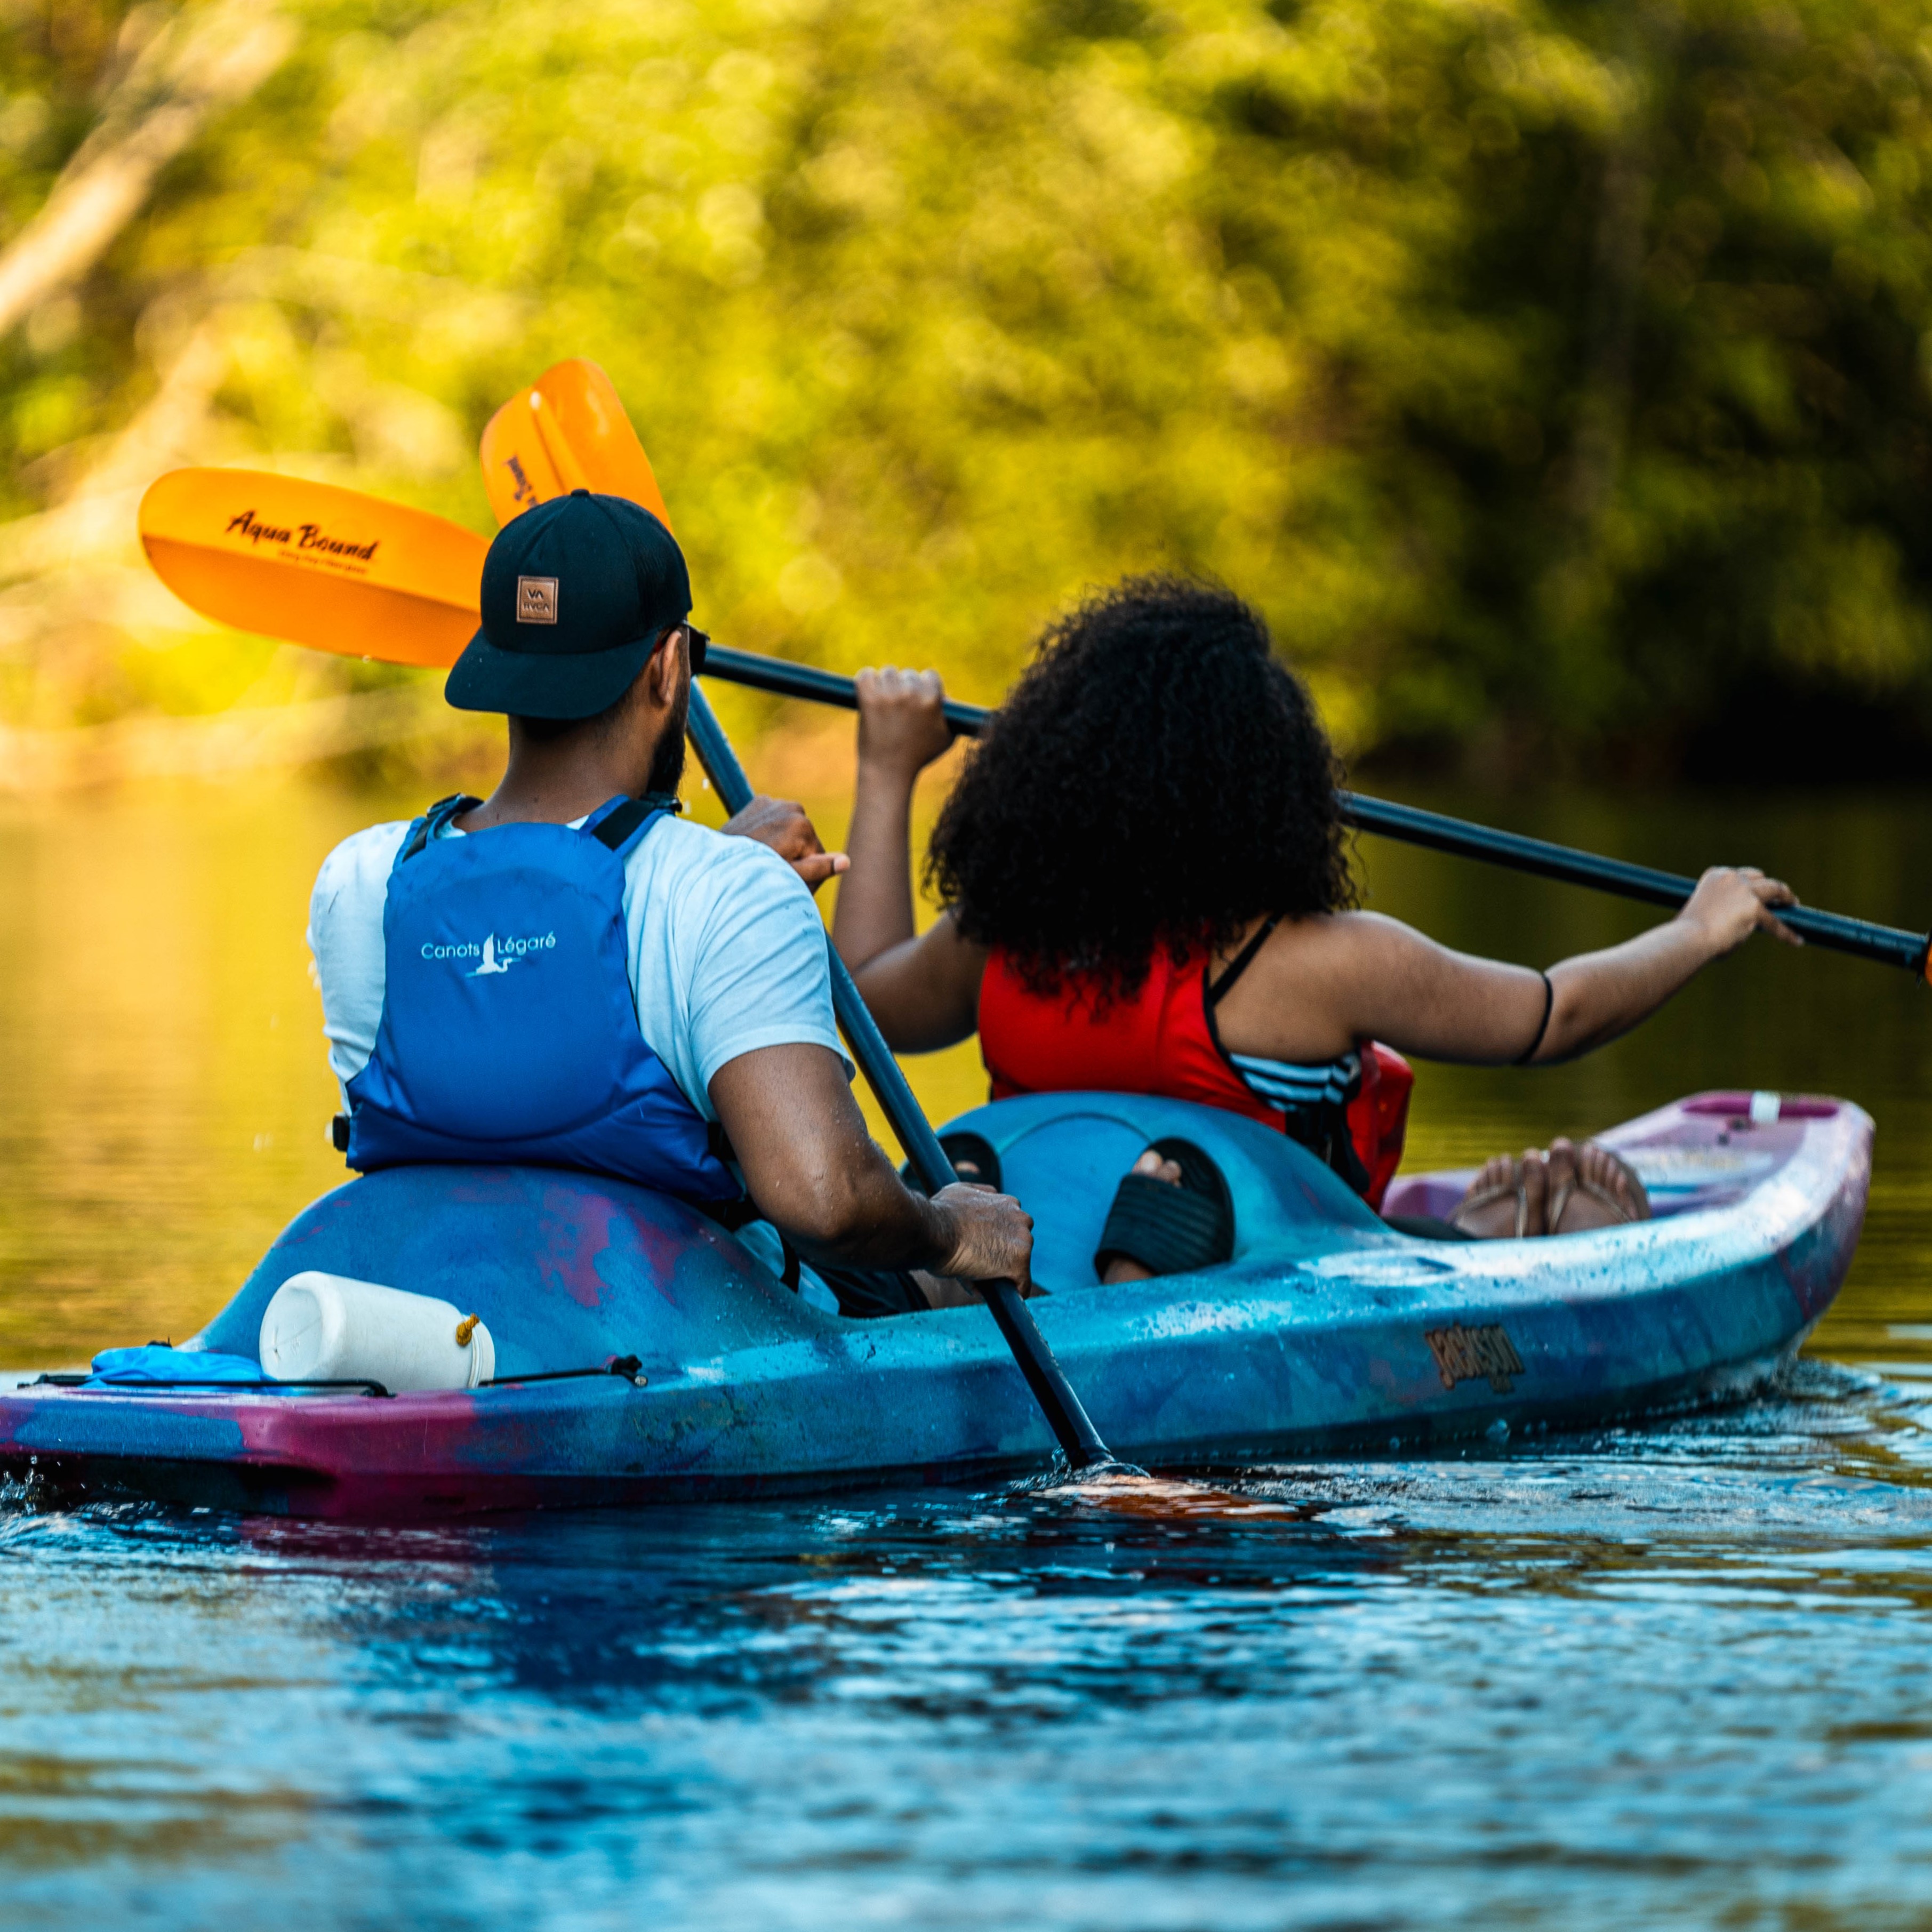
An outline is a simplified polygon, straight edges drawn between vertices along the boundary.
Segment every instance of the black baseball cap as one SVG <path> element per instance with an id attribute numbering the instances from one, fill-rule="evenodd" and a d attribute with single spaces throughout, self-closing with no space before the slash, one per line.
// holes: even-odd
<path id="1" fill-rule="evenodd" d="M 591 717 L 609 707 L 629 688 L 665 632 L 686 622 L 692 602 L 686 566 L 676 541 L 660 521 L 630 500 L 579 489 L 524 511 L 499 532 L 486 554 L 481 584 L 481 628 L 452 670 L 445 690 L 452 706 L 561 721 Z"/>

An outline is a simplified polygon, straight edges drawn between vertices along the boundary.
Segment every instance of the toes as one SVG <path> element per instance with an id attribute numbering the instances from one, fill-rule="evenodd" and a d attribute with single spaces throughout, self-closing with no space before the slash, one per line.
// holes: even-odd
<path id="1" fill-rule="evenodd" d="M 1547 1232 L 1547 1209 L 1551 1185 L 1550 1164 L 1539 1150 L 1526 1148 L 1522 1158 L 1522 1237 L 1528 1238 L 1540 1237 Z"/>
<path id="2" fill-rule="evenodd" d="M 1652 1212 L 1646 1193 L 1632 1170 L 1617 1155 L 1590 1141 L 1577 1145 L 1565 1139 L 1552 1142 L 1551 1165 L 1554 1172 L 1560 1163 L 1571 1185 L 1558 1222 L 1550 1232 L 1573 1234 L 1649 1219 Z"/>
<path id="3" fill-rule="evenodd" d="M 1516 1233 L 1519 1164 L 1514 1157 L 1500 1154 L 1486 1161 L 1478 1172 L 1460 1204 L 1450 1217 L 1453 1224 L 1476 1239 L 1508 1238 Z"/>
<path id="4" fill-rule="evenodd" d="M 1592 1142 L 1587 1142 L 1578 1151 L 1579 1172 L 1616 1201 L 1634 1220 L 1648 1218 L 1649 1203 L 1640 1183 L 1626 1163 L 1610 1151 Z"/>

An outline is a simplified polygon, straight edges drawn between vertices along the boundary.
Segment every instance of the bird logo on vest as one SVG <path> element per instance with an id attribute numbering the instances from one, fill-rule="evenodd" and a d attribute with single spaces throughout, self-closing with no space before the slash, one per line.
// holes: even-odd
<path id="1" fill-rule="evenodd" d="M 518 962 L 515 958 L 499 961 L 496 956 L 494 936 L 493 933 L 485 938 L 481 962 L 468 976 L 476 976 L 506 974 Z"/>

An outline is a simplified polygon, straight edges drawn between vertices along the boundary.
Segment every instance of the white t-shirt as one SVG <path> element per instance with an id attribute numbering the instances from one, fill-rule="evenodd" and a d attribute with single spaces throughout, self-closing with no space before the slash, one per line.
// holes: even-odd
<path id="1" fill-rule="evenodd" d="M 642 1035 L 691 1103 L 705 1119 L 716 1118 L 707 1087 L 718 1069 L 740 1055 L 766 1046 L 812 1042 L 842 1054 L 831 1000 L 825 931 L 808 889 L 785 861 L 766 845 L 672 818 L 656 822 L 627 857 L 623 898 L 631 980 Z M 312 896 L 308 936 L 322 997 L 332 1070 L 344 1088 L 370 1059 L 382 1014 L 386 982 L 383 916 L 388 880 L 409 826 L 397 821 L 372 826 L 346 839 L 323 862 Z"/>

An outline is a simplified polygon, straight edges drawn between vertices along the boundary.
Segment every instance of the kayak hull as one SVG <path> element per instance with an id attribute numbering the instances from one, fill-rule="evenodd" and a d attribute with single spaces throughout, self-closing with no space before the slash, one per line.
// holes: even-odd
<path id="1" fill-rule="evenodd" d="M 1088 1094 L 1001 1102 L 964 1118 L 1000 1149 L 1007 1183 L 1039 1215 L 1039 1324 L 1115 1453 L 1155 1469 L 1209 1471 L 1364 1450 L 1412 1451 L 1491 1433 L 1577 1426 L 1748 1394 L 1792 1353 L 1835 1295 L 1856 1246 L 1869 1183 L 1872 1122 L 1848 1102 L 1786 1102 L 1786 1118 L 1753 1121 L 1746 1096 L 1700 1096 L 1606 1134 L 1645 1171 L 1660 1213 L 1642 1226 L 1542 1242 L 1436 1243 L 1394 1234 L 1301 1150 L 1254 1124 L 1174 1102 Z M 211 1348 L 252 1354 L 262 1306 L 287 1276 L 313 1267 L 440 1296 L 482 1315 L 497 1343 L 500 1387 L 422 1395 L 40 1386 L 0 1394 L 0 1470 L 59 1492 L 132 1492 L 198 1504 L 305 1516 L 420 1519 L 499 1510 L 984 1480 L 1051 1467 L 1053 1442 L 986 1312 L 974 1306 L 863 1323 L 820 1312 L 776 1281 L 738 1241 L 673 1200 L 622 1183 L 555 1170 L 418 1168 L 364 1178 L 323 1198 L 292 1222 L 204 1338 Z M 1102 1288 L 1087 1261 L 1123 1148 L 1178 1132 L 1209 1148 L 1229 1178 L 1242 1235 L 1232 1264 L 1198 1274 Z M 1437 1211 L 1459 1191 L 1456 1176 L 1399 1183 L 1390 1211 Z M 638 1372 L 514 1381 L 599 1364 L 635 1356 Z"/>

